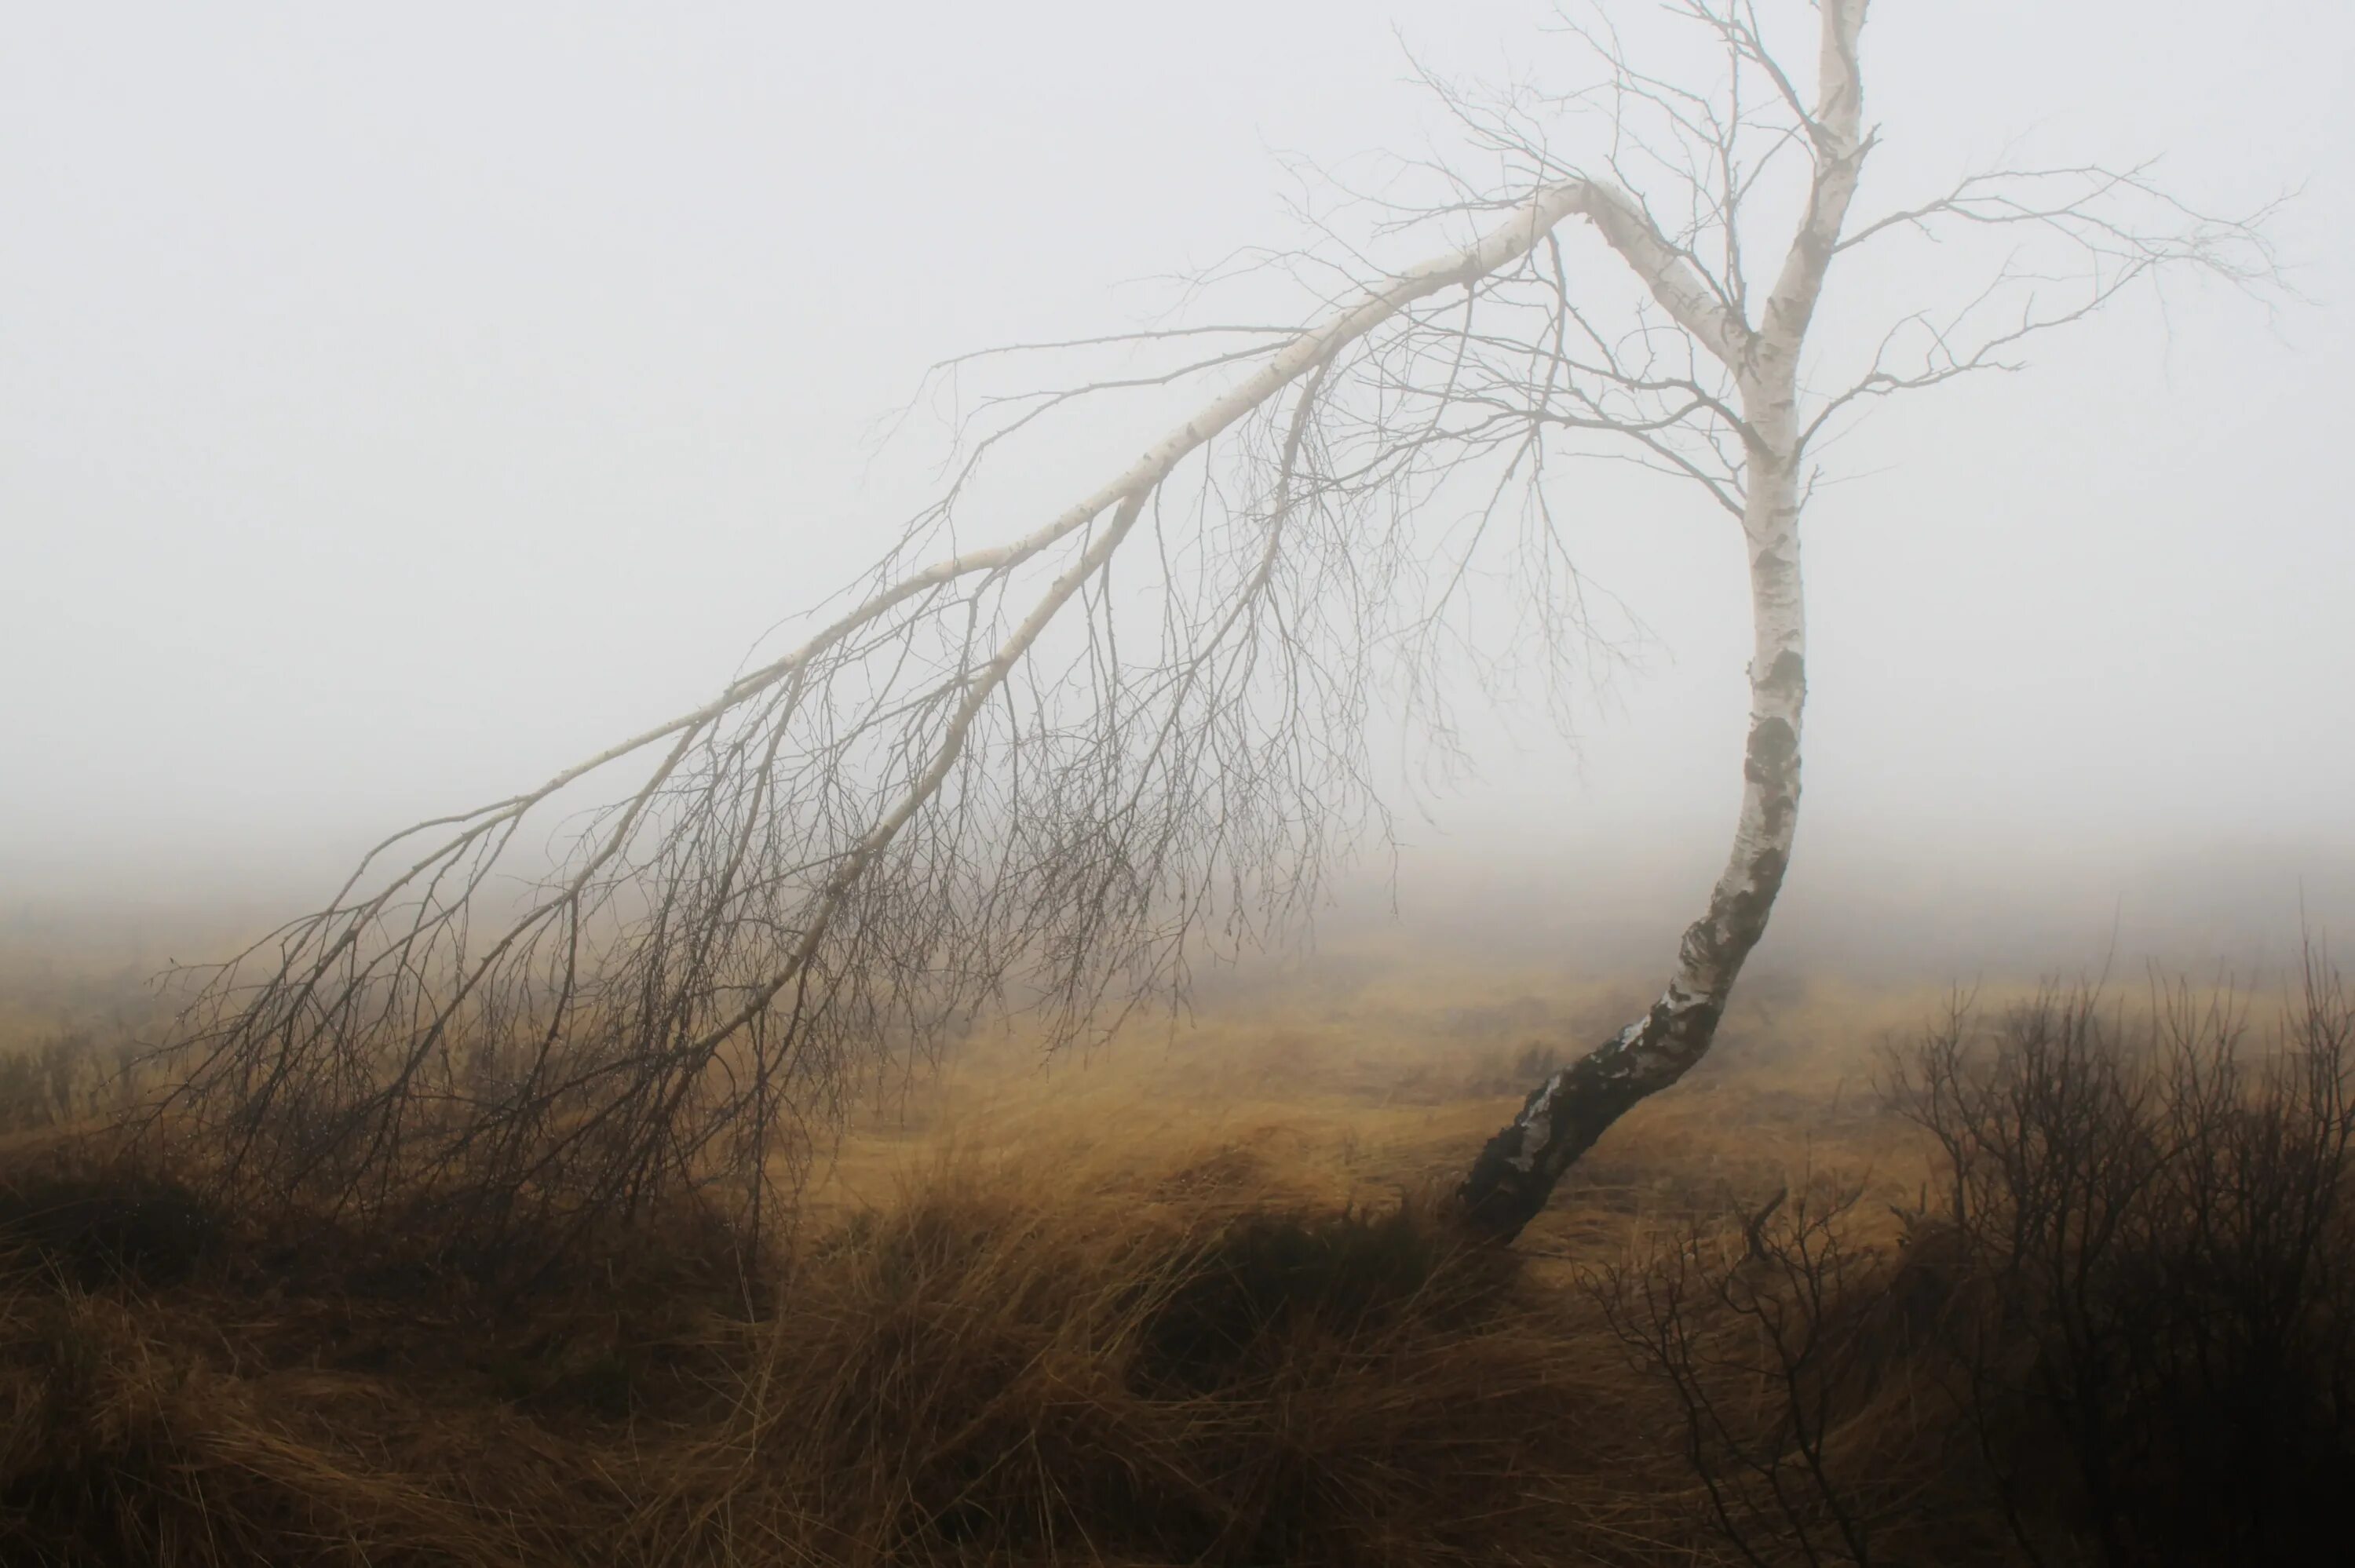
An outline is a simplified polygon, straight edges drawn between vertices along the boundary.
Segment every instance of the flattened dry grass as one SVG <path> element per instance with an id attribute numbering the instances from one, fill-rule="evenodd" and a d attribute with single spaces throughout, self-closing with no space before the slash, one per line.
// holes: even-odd
<path id="1" fill-rule="evenodd" d="M 1569 1510 L 1639 1515 L 1637 1422 L 1606 1366 L 1580 1353 L 1591 1326 L 1512 1254 L 1459 1249 L 1419 1208 L 1272 1207 L 1269 1171 L 1247 1149 L 1229 1145 L 1110 1172 L 1076 1156 L 1028 1168 L 949 1160 L 884 1205 L 809 1237 L 751 1307 L 720 1273 L 616 1257 L 604 1288 L 496 1301 L 346 1236 L 335 1270 L 293 1262 L 274 1286 L 227 1234 L 203 1266 L 166 1285 L 96 1277 L 112 1245 L 57 1228 L 14 1252 L 0 1305 L 0 1556 L 12 1563 L 470 1563 L 1464 1562 L 1541 1553 Z"/>
<path id="2" fill-rule="evenodd" d="M 972 1043 L 943 1078 L 870 1107 L 805 1200 L 799 1226 L 749 1278 L 722 1231 L 690 1211 L 662 1215 L 517 1296 L 436 1246 L 425 1222 L 363 1235 L 327 1227 L 297 1250 L 263 1240 L 178 1192 L 14 1148 L 0 1177 L 0 1563 L 725 1564 L 1689 1563 L 1720 1560 L 1704 1496 L 1680 1454 L 1680 1417 L 1572 1280 L 1573 1266 L 1624 1259 L 1651 1233 L 1814 1162 L 1891 1156 L 1896 1133 L 1838 1084 L 1861 1060 L 1726 1042 L 1724 1063 L 1629 1117 L 1511 1253 L 1463 1249 L 1435 1219 L 1433 1199 L 1512 1107 L 1538 1037 L 1581 1038 L 1621 1000 L 1603 988 L 1450 1012 L 1361 976 L 1346 995 L 1263 1005 L 1186 1035 L 1042 1069 L 1020 1040 Z"/>

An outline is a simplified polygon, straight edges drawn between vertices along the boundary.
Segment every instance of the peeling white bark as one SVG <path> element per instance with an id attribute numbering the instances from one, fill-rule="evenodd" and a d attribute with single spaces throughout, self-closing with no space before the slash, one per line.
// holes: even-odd
<path id="1" fill-rule="evenodd" d="M 1481 1229 L 1508 1239 L 1542 1208 L 1557 1181 L 1617 1117 L 1646 1097 L 1677 1081 L 1706 1054 L 1742 965 L 1763 935 L 1794 845 L 1800 790 L 1800 744 L 1806 683 L 1806 643 L 1798 524 L 1802 437 L 1796 412 L 1800 352 L 1870 145 L 1861 132 L 1861 90 L 1856 49 L 1867 0 L 1823 0 L 1818 97 L 1809 125 L 1816 162 L 1808 205 L 1754 331 L 1717 302 L 1665 245 L 1652 250 L 1643 229 L 1623 230 L 1631 198 L 1612 204 L 1596 223 L 1646 278 L 1657 300 L 1734 374 L 1748 441 L 1743 522 L 1750 571 L 1753 638 L 1743 793 L 1732 847 L 1703 915 L 1686 930 L 1668 985 L 1648 1012 L 1594 1052 L 1548 1076 L 1483 1152 L 1459 1194 L 1466 1214 Z"/>

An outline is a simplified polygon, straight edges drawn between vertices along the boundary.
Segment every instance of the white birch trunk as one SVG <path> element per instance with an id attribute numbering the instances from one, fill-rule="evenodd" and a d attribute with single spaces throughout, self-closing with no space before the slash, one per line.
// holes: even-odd
<path id="1" fill-rule="evenodd" d="M 1737 345 L 1725 356 L 1739 383 L 1747 448 L 1743 526 L 1748 553 L 1754 641 L 1750 673 L 1752 708 L 1743 764 L 1743 790 L 1733 845 L 1702 916 L 1685 931 L 1671 979 L 1653 1008 L 1601 1047 L 1549 1076 L 1483 1150 L 1457 1194 L 1465 1217 L 1480 1232 L 1508 1240 L 1542 1209 L 1560 1177 L 1628 1107 L 1678 1079 L 1706 1054 L 1742 966 L 1763 935 L 1788 863 L 1797 821 L 1806 652 L 1798 528 L 1801 447 L 1796 402 L 1800 352 L 1869 143 L 1862 139 L 1856 46 L 1866 0 L 1824 0 L 1818 102 L 1813 120 L 1817 167 L 1809 204 L 1756 332 L 1735 321 L 1695 335 Z M 1656 284 L 1655 295 L 1682 320 L 1679 303 Z"/>

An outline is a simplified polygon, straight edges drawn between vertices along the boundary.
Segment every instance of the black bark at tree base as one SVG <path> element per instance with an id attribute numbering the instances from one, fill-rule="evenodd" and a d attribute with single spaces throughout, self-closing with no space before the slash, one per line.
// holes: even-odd
<path id="1" fill-rule="evenodd" d="M 1547 1078 L 1526 1097 L 1519 1115 L 1487 1142 L 1455 1194 L 1457 1217 L 1476 1237 L 1508 1244 L 1544 1209 L 1561 1176 L 1634 1105 L 1681 1077 L 1683 1070 L 1706 1053 L 1721 1010 L 1706 1004 L 1672 1012 L 1664 999 L 1638 1024 Z"/>

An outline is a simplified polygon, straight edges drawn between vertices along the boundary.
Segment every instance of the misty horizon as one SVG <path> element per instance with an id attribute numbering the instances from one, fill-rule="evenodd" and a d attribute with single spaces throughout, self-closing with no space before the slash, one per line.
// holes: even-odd
<path id="1" fill-rule="evenodd" d="M 1128 41 L 1116 22 L 1031 34 L 830 17 L 824 90 L 783 16 L 638 29 L 581 23 L 541 71 L 517 70 L 534 36 L 491 25 L 465 58 L 432 48 L 431 28 L 218 10 L 120 33 L 48 12 L 13 49 L 0 190 L 19 219 L 0 277 L 16 301 L 0 398 L 12 440 L 0 458 L 0 865 L 118 873 L 165 863 L 331 860 L 402 822 L 506 794 L 719 685 L 763 629 L 838 588 L 879 549 L 933 463 L 925 417 L 885 445 L 873 433 L 937 358 L 990 344 L 1116 329 L 1168 302 L 1167 286 L 1126 282 L 1287 235 L 1276 146 L 1337 169 L 1444 128 L 1399 46 L 1443 71 L 1483 71 L 1527 23 L 1520 6 L 1364 12 L 1252 14 L 1324 62 L 1314 90 L 1202 42 L 1162 42 L 1165 99 L 1072 86 Z M 2355 669 L 2342 613 L 2355 548 L 2319 455 L 2346 418 L 2350 227 L 2346 16 L 2285 5 L 2221 23 L 2146 15 L 2101 49 L 2015 60 L 2000 91 L 1978 92 L 1957 54 L 2007 35 L 1991 14 L 1964 39 L 1895 12 L 1873 29 L 1891 188 L 2030 130 L 2039 145 L 2158 147 L 2187 194 L 2229 210 L 2296 188 L 2279 221 L 2296 296 L 2264 305 L 2209 287 L 2130 305 L 2040 346 L 2026 374 L 1964 382 L 1878 411 L 1836 447 L 1808 518 L 1813 627 L 1807 840 L 1948 841 L 2029 857 L 2051 842 L 2174 844 L 2237 837 L 2341 847 L 2355 728 L 2339 720 Z M 1743 614 L 1738 552 L 1690 502 L 1592 471 L 1584 569 L 1631 617 L 1565 747 L 1529 706 L 1472 720 L 1466 747 L 1487 782 L 1437 811 L 1444 832 L 1526 820 L 1532 840 L 1716 841 L 1737 787 Z M 1043 493 L 1091 483 L 1125 432 L 1076 428 Z M 1050 81 L 1083 97 L 1091 135 L 1060 140 L 1056 99 L 1017 107 Z M 645 111 L 613 120 L 603 87 L 636 81 Z M 820 115 L 862 125 L 803 158 Z M 934 268 L 931 234 L 951 224 L 957 265 Z M 1142 148 L 1163 189 L 1118 175 Z M 2038 12 L 2040 31 L 2098 26 Z M 1170 141 L 1185 114 L 1216 134 Z"/>

